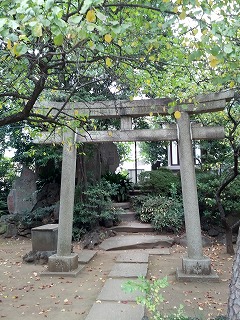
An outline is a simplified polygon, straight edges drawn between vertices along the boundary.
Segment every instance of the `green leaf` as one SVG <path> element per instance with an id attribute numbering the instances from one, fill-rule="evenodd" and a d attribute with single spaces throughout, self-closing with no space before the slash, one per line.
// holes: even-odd
<path id="1" fill-rule="evenodd" d="M 42 25 L 41 23 L 37 23 L 32 29 L 33 36 L 37 37 L 41 37 L 42 35 Z"/>
<path id="2" fill-rule="evenodd" d="M 0 28 L 1 28 L 6 24 L 7 20 L 7 18 L 0 18 Z"/>
<path id="3" fill-rule="evenodd" d="M 216 46 L 215 45 L 212 49 L 211 47 L 210 53 L 214 56 L 218 56 L 219 52 L 221 51 L 220 47 Z"/>
<path id="4" fill-rule="evenodd" d="M 83 15 L 74 15 L 76 16 L 72 16 L 69 20 L 69 22 L 75 24 L 79 24 L 81 21 L 83 17 Z"/>
<path id="5" fill-rule="evenodd" d="M 228 54 L 232 52 L 233 50 L 232 46 L 229 42 L 229 44 L 226 44 L 224 47 L 224 52 Z"/>
<path id="6" fill-rule="evenodd" d="M 19 56 L 24 54 L 28 51 L 28 47 L 25 43 L 21 43 L 17 45 L 16 50 L 16 55 Z"/>
<path id="7" fill-rule="evenodd" d="M 45 7 L 46 10 L 52 9 L 51 8 L 54 3 L 54 0 L 46 0 Z"/>
<path id="8" fill-rule="evenodd" d="M 54 44 L 58 46 L 61 46 L 63 43 L 64 38 L 62 34 L 58 34 L 60 35 L 55 36 L 53 40 L 54 40 Z"/>
<path id="9" fill-rule="evenodd" d="M 96 15 L 99 20 L 104 21 L 108 18 L 107 17 L 99 11 L 95 11 Z"/>
<path id="10" fill-rule="evenodd" d="M 198 50 L 193 52 L 189 55 L 189 58 L 188 58 L 191 63 L 193 61 L 196 60 L 201 57 L 202 54 L 201 51 Z"/>

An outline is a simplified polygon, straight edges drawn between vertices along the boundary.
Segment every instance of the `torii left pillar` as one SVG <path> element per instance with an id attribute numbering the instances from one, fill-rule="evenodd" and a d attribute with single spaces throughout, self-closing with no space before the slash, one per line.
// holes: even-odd
<path id="1" fill-rule="evenodd" d="M 76 154 L 75 133 L 72 131 L 66 131 L 63 136 L 63 146 L 62 169 L 61 183 L 60 200 L 59 223 L 58 229 L 58 233 L 57 254 L 53 255 L 49 257 L 48 266 L 48 273 L 67 273 L 69 274 L 78 272 L 78 255 L 71 252 L 73 215 L 74 205 L 75 182 L 76 164 Z"/>

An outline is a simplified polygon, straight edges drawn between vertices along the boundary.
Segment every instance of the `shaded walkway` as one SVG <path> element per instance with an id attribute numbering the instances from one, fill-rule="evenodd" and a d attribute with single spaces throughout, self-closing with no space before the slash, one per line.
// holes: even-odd
<path id="1" fill-rule="evenodd" d="M 94 320 L 98 319 L 105 320 L 140 320 L 144 315 L 144 307 L 136 304 L 136 297 L 140 295 L 140 292 L 127 293 L 122 289 L 122 285 L 128 280 L 135 280 L 140 276 L 147 277 L 149 258 L 151 254 L 162 255 L 170 254 L 168 247 L 172 245 L 173 241 L 172 237 L 157 235 L 153 233 L 153 228 L 148 224 L 142 224 L 136 221 L 134 212 L 128 210 L 125 205 L 126 212 L 122 215 L 122 223 L 113 229 L 120 234 L 114 237 L 109 238 L 103 241 L 99 247 L 102 250 L 111 251 L 122 250 L 117 256 L 114 264 L 101 291 L 85 320 Z"/>

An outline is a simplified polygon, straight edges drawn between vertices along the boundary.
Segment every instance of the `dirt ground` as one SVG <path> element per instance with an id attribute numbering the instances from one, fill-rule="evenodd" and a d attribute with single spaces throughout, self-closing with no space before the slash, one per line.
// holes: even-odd
<path id="1" fill-rule="evenodd" d="M 23 319 L 28 320 L 45 318 L 63 320 L 84 320 L 102 287 L 120 251 L 109 252 L 99 251 L 92 261 L 81 271 L 77 278 L 41 277 L 40 274 L 47 266 L 22 263 L 22 256 L 31 250 L 31 239 L 0 239 L 0 318 L 14 320 Z M 171 255 L 151 256 L 149 264 L 148 278 L 168 277 L 169 286 L 163 290 L 164 301 L 159 308 L 165 313 L 178 309 L 180 304 L 184 305 L 185 314 L 203 319 L 209 319 L 220 314 L 225 314 L 228 296 L 228 288 L 231 272 L 233 257 L 227 255 L 224 245 L 217 245 L 205 250 L 205 254 L 210 256 L 213 268 L 219 275 L 220 283 L 180 283 L 175 280 L 175 274 L 176 268 L 181 266 L 181 258 L 186 252 L 185 248 L 176 245 L 171 248 Z M 78 252 L 79 248 L 76 244 L 73 251 Z M 99 315 L 99 320 L 103 320 Z"/>

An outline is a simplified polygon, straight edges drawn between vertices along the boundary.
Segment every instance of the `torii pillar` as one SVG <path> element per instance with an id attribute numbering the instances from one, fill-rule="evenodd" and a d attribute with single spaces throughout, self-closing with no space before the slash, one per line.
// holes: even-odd
<path id="1" fill-rule="evenodd" d="M 63 147 L 62 170 L 61 182 L 60 203 L 58 233 L 57 253 L 49 257 L 48 264 L 48 275 L 61 274 L 66 274 L 76 276 L 80 270 L 78 267 L 78 255 L 71 252 L 72 234 L 72 228 L 74 204 L 75 183 L 76 161 L 76 152 L 75 133 L 69 130 L 63 133 Z"/>
<path id="2" fill-rule="evenodd" d="M 209 280 L 210 281 L 219 281 L 218 277 L 211 269 L 211 263 L 210 258 L 203 256 L 203 251 L 199 210 L 196 181 L 195 168 L 192 145 L 192 134 L 189 114 L 186 112 L 181 112 L 181 117 L 177 120 L 178 130 L 179 157 L 180 159 L 180 170 L 182 190 L 184 212 L 187 242 L 187 257 L 183 257 L 182 262 L 182 270 L 177 270 L 177 279 L 184 281 Z"/>

